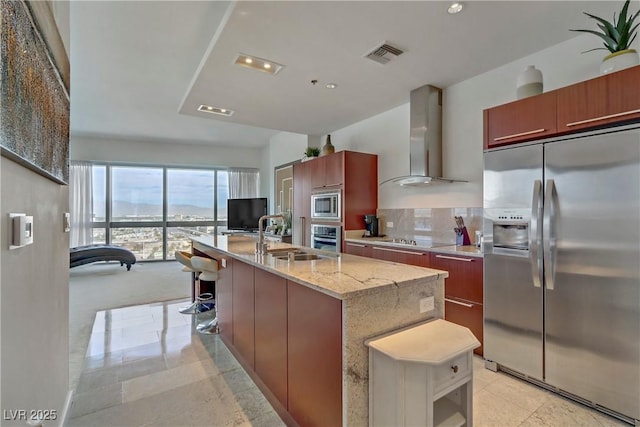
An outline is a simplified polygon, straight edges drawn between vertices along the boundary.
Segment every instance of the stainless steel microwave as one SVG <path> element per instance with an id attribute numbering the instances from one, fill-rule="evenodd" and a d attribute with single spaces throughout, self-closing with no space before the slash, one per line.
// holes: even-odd
<path id="1" fill-rule="evenodd" d="M 311 196 L 311 220 L 332 220 L 339 221 L 341 218 L 341 196 L 340 192 L 326 192 L 322 193 L 316 193 Z"/>

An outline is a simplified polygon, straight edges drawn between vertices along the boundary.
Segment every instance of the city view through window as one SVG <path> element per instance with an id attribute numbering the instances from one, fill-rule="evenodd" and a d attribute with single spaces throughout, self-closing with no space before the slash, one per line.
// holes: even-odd
<path id="1" fill-rule="evenodd" d="M 205 233 L 210 234 L 226 229 L 229 187 L 228 172 L 224 170 L 158 167 L 93 165 L 93 243 L 112 244 L 125 247 L 133 252 L 139 261 L 173 259 L 175 250 L 190 250 L 189 236 Z"/>

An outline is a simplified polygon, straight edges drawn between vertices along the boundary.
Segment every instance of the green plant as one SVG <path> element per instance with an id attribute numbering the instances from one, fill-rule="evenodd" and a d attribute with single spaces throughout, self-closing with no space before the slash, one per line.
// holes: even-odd
<path id="1" fill-rule="evenodd" d="M 283 220 L 285 230 L 287 230 L 291 229 L 292 225 L 292 215 L 291 210 L 287 210 L 287 211 L 282 212 L 282 214 L 284 217 L 284 222 Z"/>
<path id="2" fill-rule="evenodd" d="M 614 12 L 613 24 L 606 20 L 586 12 L 584 14 L 597 21 L 601 32 L 592 30 L 578 29 L 569 31 L 583 32 L 593 34 L 604 40 L 603 47 L 591 49 L 585 52 L 596 50 L 607 50 L 613 53 L 629 49 L 629 47 L 636 37 L 636 31 L 639 24 L 633 25 L 634 20 L 638 17 L 640 11 L 627 17 L 627 13 L 630 0 L 626 0 L 621 10 L 617 22 Z"/>
<path id="3" fill-rule="evenodd" d="M 320 152 L 320 149 L 316 147 L 308 147 L 305 152 L 305 155 L 308 157 L 315 157 L 319 156 Z"/>

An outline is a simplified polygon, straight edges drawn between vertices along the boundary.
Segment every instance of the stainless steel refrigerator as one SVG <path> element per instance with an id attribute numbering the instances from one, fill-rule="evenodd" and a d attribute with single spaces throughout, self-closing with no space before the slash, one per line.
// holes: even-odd
<path id="1" fill-rule="evenodd" d="M 484 156 L 484 357 L 503 369 L 526 377 L 631 422 L 640 419 L 640 124 L 486 151 Z"/>

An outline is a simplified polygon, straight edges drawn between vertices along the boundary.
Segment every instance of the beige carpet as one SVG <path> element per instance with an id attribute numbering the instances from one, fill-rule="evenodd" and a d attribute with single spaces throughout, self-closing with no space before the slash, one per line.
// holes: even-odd
<path id="1" fill-rule="evenodd" d="M 134 264 L 129 272 L 117 262 L 88 264 L 70 269 L 70 280 L 69 303 L 70 310 L 69 329 L 69 374 L 70 388 L 75 389 L 80 375 L 96 312 L 107 309 L 187 298 L 191 295 L 190 274 L 181 271 L 181 265 L 173 260 L 169 262 L 151 262 Z"/>

